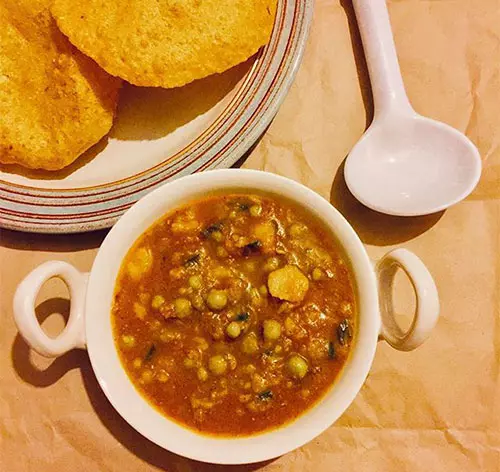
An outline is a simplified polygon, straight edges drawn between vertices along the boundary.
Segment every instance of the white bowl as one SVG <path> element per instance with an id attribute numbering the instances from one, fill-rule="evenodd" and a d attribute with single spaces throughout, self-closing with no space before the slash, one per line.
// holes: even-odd
<path id="1" fill-rule="evenodd" d="M 241 464 L 267 460 L 284 454 L 310 441 L 335 422 L 355 398 L 369 372 L 379 336 L 399 350 L 411 350 L 424 341 L 437 321 L 439 306 L 437 291 L 431 275 L 420 260 L 410 252 L 400 249 L 390 252 L 374 267 L 357 235 L 349 224 L 331 204 L 309 189 L 291 180 L 266 172 L 234 169 L 206 172 L 185 177 L 167 184 L 144 197 L 125 213 L 107 236 L 98 253 L 90 274 L 83 274 L 67 263 L 54 261 L 43 264 L 30 273 L 18 287 L 14 300 L 15 319 L 22 337 L 39 353 L 52 358 L 75 348 L 86 348 L 99 383 L 111 403 L 126 421 L 149 440 L 170 451 L 195 460 L 224 464 Z M 114 344 L 110 314 L 115 283 L 123 259 L 137 238 L 164 214 L 213 190 L 234 190 L 263 191 L 286 197 L 307 209 L 329 227 L 342 247 L 350 264 L 355 286 L 358 312 L 357 332 L 353 342 L 351 354 L 339 378 L 321 401 L 294 421 L 277 429 L 247 437 L 224 438 L 200 434 L 176 423 L 158 412 L 136 390 L 122 367 Z M 45 335 L 36 318 L 34 310 L 36 296 L 42 284 L 52 277 L 59 277 L 68 285 L 71 299 L 71 313 L 65 330 L 54 340 Z M 395 322 L 392 306 L 392 282 L 398 266 L 405 271 L 413 285 L 417 299 L 417 308 L 412 325 L 404 334 Z"/>

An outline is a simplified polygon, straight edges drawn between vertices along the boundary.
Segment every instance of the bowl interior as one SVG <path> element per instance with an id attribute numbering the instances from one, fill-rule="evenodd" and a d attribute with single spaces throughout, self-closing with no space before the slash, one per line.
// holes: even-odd
<path id="1" fill-rule="evenodd" d="M 322 197 L 298 183 L 267 172 L 233 169 L 206 172 L 185 177 L 164 186 L 143 198 L 124 215 L 109 233 L 98 254 L 91 273 L 87 294 L 86 317 L 87 344 L 91 362 L 99 382 L 109 400 L 124 419 L 144 436 L 160 446 L 180 455 L 205 462 L 232 464 L 258 462 L 279 456 L 308 442 L 332 424 L 350 404 L 361 387 L 369 371 L 375 351 L 380 325 L 375 275 L 362 243 L 344 218 Z M 233 189 L 273 193 L 289 199 L 302 206 L 326 224 L 336 236 L 351 266 L 357 301 L 358 327 L 351 353 L 338 380 L 318 404 L 294 421 L 280 428 L 249 437 L 224 438 L 201 435 L 163 416 L 142 397 L 134 387 L 121 365 L 114 343 L 110 314 L 115 283 L 123 258 L 139 236 L 166 213 L 208 193 Z"/>

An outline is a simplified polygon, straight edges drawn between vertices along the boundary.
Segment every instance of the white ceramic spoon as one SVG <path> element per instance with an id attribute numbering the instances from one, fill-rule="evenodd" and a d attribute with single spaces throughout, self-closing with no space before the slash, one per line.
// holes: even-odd
<path id="1" fill-rule="evenodd" d="M 398 62 L 385 0 L 353 0 L 354 7 L 360 31 L 369 72 L 374 101 L 374 121 L 348 156 L 345 167 L 345 179 L 348 187 L 355 197 L 365 205 L 377 211 L 392 215 L 405 216 L 424 215 L 440 211 L 464 199 L 474 188 L 479 180 L 481 172 L 481 160 L 478 150 L 466 136 L 446 124 L 418 115 L 411 106 L 405 91 Z"/>

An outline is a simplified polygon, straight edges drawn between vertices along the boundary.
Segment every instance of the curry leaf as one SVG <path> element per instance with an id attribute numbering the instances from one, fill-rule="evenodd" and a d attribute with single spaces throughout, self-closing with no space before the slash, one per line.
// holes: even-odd
<path id="1" fill-rule="evenodd" d="M 148 350 L 144 358 L 144 359 L 146 362 L 150 361 L 156 352 L 156 348 L 155 344 L 152 344 Z"/>
<path id="2" fill-rule="evenodd" d="M 258 394 L 258 399 L 263 401 L 267 401 L 272 399 L 273 398 L 273 394 L 271 390 L 267 390 Z"/>
<path id="3" fill-rule="evenodd" d="M 240 211 L 248 211 L 250 207 L 251 206 L 247 203 L 239 202 L 238 201 L 237 206 Z"/>
<path id="4" fill-rule="evenodd" d="M 236 315 L 235 320 L 236 321 L 247 321 L 249 318 L 249 313 L 245 312 L 243 312 Z"/>
<path id="5" fill-rule="evenodd" d="M 335 350 L 333 341 L 330 341 L 328 345 L 328 355 L 330 359 L 334 359 L 335 357 Z"/>
<path id="6" fill-rule="evenodd" d="M 222 229 L 223 225 L 222 222 L 218 222 L 210 225 L 201 232 L 202 236 L 207 239 L 209 238 L 211 234 Z"/>
<path id="7" fill-rule="evenodd" d="M 184 263 L 185 268 L 186 267 L 190 267 L 199 263 L 201 257 L 199 253 L 196 253 L 188 258 Z"/>
<path id="8" fill-rule="evenodd" d="M 347 345 L 350 340 L 352 337 L 352 332 L 349 321 L 345 318 L 339 325 L 337 328 L 337 336 L 339 341 L 342 346 Z"/>
<path id="9" fill-rule="evenodd" d="M 243 256 L 247 256 L 253 254 L 259 253 L 262 246 L 262 243 L 258 240 L 256 240 L 244 246 L 242 251 L 243 255 Z"/>

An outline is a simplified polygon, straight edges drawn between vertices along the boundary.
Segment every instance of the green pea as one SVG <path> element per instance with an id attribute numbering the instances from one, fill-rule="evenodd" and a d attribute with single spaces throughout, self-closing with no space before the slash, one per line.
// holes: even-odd
<path id="1" fill-rule="evenodd" d="M 183 318 L 190 315 L 192 308 L 191 302 L 188 299 L 184 298 L 178 298 L 174 300 L 174 309 L 176 313 L 176 314 L 179 318 Z"/>
<path id="2" fill-rule="evenodd" d="M 149 370 L 144 370 L 141 374 L 141 379 L 142 383 L 150 383 L 153 379 L 153 372 Z"/>
<path id="3" fill-rule="evenodd" d="M 151 304 L 152 308 L 157 309 L 157 310 L 165 303 L 165 299 L 163 296 L 159 295 L 155 295 L 152 300 Z"/>
<path id="4" fill-rule="evenodd" d="M 224 374 L 227 370 L 227 362 L 225 358 L 221 355 L 215 355 L 210 358 L 208 363 L 209 371 L 216 375 L 220 375 Z"/>
<path id="5" fill-rule="evenodd" d="M 314 281 L 318 281 L 322 279 L 323 277 L 323 271 L 319 268 L 317 267 L 313 269 L 312 274 L 312 278 Z"/>
<path id="6" fill-rule="evenodd" d="M 233 339 L 237 338 L 240 335 L 241 331 L 241 327 L 239 322 L 233 321 L 226 327 L 226 332 L 229 337 Z"/>
<path id="7" fill-rule="evenodd" d="M 304 378 L 308 371 L 308 364 L 306 360 L 302 356 L 298 355 L 292 355 L 289 359 L 287 365 L 289 371 L 292 376 L 297 379 L 301 379 Z"/>
<path id="8" fill-rule="evenodd" d="M 169 378 L 169 374 L 165 372 L 160 372 L 157 378 L 158 381 L 162 383 L 163 383 L 167 382 Z"/>
<path id="9" fill-rule="evenodd" d="M 218 311 L 223 309 L 227 304 L 227 295 L 225 291 L 221 290 L 212 289 L 209 293 L 206 300 L 208 305 L 212 310 L 216 310 Z"/>
<path id="10" fill-rule="evenodd" d="M 122 341 L 126 348 L 127 347 L 133 347 L 135 344 L 135 337 L 131 335 L 123 335 L 122 337 Z"/>
<path id="11" fill-rule="evenodd" d="M 211 238 L 217 242 L 221 242 L 223 240 L 223 236 L 222 232 L 218 231 L 215 231 L 211 233 Z"/>
<path id="12" fill-rule="evenodd" d="M 278 339 L 280 337 L 281 333 L 281 326 L 279 322 L 275 320 L 265 320 L 263 323 L 263 330 L 264 338 L 269 341 L 273 341 Z"/>
<path id="13" fill-rule="evenodd" d="M 190 275 L 188 282 L 190 287 L 197 290 L 198 288 L 199 290 L 202 286 L 202 279 L 200 275 L 192 275 L 191 277 Z"/>

